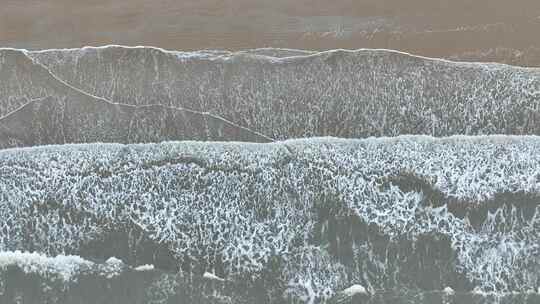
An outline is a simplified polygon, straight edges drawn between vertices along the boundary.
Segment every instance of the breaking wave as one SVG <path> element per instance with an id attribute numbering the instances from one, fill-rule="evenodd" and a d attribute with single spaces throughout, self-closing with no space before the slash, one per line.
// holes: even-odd
<path id="1" fill-rule="evenodd" d="M 540 143 L 537 137 L 496 136 L 435 138 L 404 136 L 393 139 L 387 138 L 358 140 L 314 139 L 261 144 L 176 142 L 140 145 L 101 144 L 54 146 L 0 151 L 0 250 L 38 251 L 51 256 L 64 254 L 103 260 L 113 255 L 130 265 L 152 264 L 161 270 L 202 275 L 207 272 L 231 282 L 264 291 L 264 302 L 279 298 L 329 300 L 339 291 L 354 284 L 365 286 L 373 293 L 382 290 L 404 290 L 423 292 L 451 287 L 458 292 L 527 292 L 540 286 L 540 258 L 540 179 L 538 175 Z"/>

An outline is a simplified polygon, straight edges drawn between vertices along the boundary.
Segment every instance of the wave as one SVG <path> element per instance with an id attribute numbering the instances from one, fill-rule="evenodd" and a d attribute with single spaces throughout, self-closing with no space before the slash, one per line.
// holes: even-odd
<path id="1" fill-rule="evenodd" d="M 34 51 L 0 49 L 0 74 L 3 80 L 0 90 L 0 141 L 4 147 L 81 142 L 118 142 L 127 143 L 172 140 L 216 140 L 265 141 L 314 136 L 331 136 L 357 138 L 406 134 L 425 134 L 433 136 L 499 134 L 539 134 L 540 70 L 498 64 L 454 62 L 417 56 L 389 50 L 340 50 L 317 52 L 283 49 L 259 49 L 236 52 L 215 51 L 177 52 L 148 47 L 107 46 L 94 48 Z M 34 124 L 21 124 L 30 120 Z"/>
<path id="2" fill-rule="evenodd" d="M 136 145 L 107 144 L 67 145 L 4 150 L 0 152 L 0 250 L 38 251 L 48 255 L 67 254 L 102 260 L 114 255 L 129 265 L 152 264 L 159 269 L 187 274 L 213 273 L 227 281 L 241 283 L 245 290 L 264 290 L 264 302 L 285 296 L 293 300 L 310 295 L 319 300 L 328 300 L 348 286 L 360 284 L 372 292 L 379 290 L 439 291 L 448 285 L 461 294 L 477 290 L 501 292 L 536 290 L 540 280 L 540 252 L 538 246 L 540 238 L 540 184 L 538 178 L 540 141 L 537 137 L 503 136 L 435 138 L 429 137 L 404 136 L 395 138 L 351 140 L 320 138 L 261 144 L 182 142 Z M 415 176 L 404 184 L 401 176 Z M 456 214 L 456 205 L 465 212 Z"/>
<path id="3" fill-rule="evenodd" d="M 90 297 L 95 302 L 114 300 L 117 304 L 148 303 L 174 303 L 178 304 L 189 303 L 235 303 L 239 304 L 265 301 L 255 294 L 246 293 L 241 287 L 209 273 L 190 278 L 180 273 L 169 273 L 158 270 L 151 265 L 142 265 L 134 268 L 127 265 L 117 258 L 110 258 L 105 261 L 88 261 L 76 256 L 64 256 L 48 257 L 40 254 L 15 251 L 17 252 L 0 252 L 0 281 L 3 287 L 0 299 L 10 303 L 14 295 L 24 295 L 25 304 L 43 303 L 53 299 L 57 301 L 87 302 Z M 480 301 L 492 303 L 534 303 L 540 299 L 540 294 L 533 291 L 505 293 L 484 292 L 477 290 L 470 292 L 456 292 L 450 288 L 426 292 L 418 291 L 379 291 L 368 300 L 365 296 L 365 291 L 362 286 L 354 285 L 337 293 L 328 303 L 343 303 L 359 301 L 363 303 L 376 303 L 390 301 L 399 298 L 421 304 L 426 303 L 452 301 L 463 303 L 476 303 Z"/>

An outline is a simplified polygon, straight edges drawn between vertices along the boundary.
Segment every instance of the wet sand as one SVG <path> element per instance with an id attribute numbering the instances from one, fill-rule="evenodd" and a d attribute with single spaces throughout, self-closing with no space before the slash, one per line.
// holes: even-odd
<path id="1" fill-rule="evenodd" d="M 121 44 L 126 45 L 149 45 L 178 50 L 221 49 L 234 50 L 263 47 L 281 47 L 319 50 L 341 48 L 390 48 L 428 56 L 476 60 L 499 61 L 524 65 L 538 65 L 540 58 L 518 59 L 519 56 L 538 57 L 540 44 L 537 34 L 540 29 L 540 1 L 522 0 L 519 5 L 503 0 L 487 1 L 442 0 L 436 1 L 419 0 L 405 1 L 380 0 L 342 1 L 303 0 L 299 1 L 227 0 L 178 1 L 166 0 L 143 0 L 123 1 L 101 0 L 78 1 L 58 0 L 29 0 L 25 1 L 7 0 L 0 11 L 0 46 L 35 49 L 78 47 L 89 45 Z M 509 53 L 515 59 L 500 59 L 500 53 Z"/>

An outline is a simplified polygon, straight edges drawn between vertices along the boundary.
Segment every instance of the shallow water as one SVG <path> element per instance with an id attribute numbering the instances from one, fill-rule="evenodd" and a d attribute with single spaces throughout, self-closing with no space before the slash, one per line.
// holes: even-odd
<path id="1" fill-rule="evenodd" d="M 158 270 L 140 271 L 128 270 L 112 275 L 93 273 L 79 274 L 75 280 L 67 284 L 60 282 L 53 277 L 36 274 L 28 274 L 16 267 L 10 267 L 0 272 L 0 302 L 7 304 L 15 303 L 34 304 L 99 304 L 103 303 L 126 304 L 182 304 L 195 303 L 200 304 L 297 303 L 307 303 L 303 301 L 289 301 L 277 300 L 269 303 L 264 290 L 248 289 L 229 283 L 208 281 L 200 277 L 186 277 L 180 274 L 166 273 Z M 344 304 L 512 304 L 516 303 L 535 304 L 540 302 L 540 294 L 533 291 L 528 292 L 498 293 L 430 291 L 379 290 L 368 296 L 358 296 L 350 298 L 333 298 L 327 303 Z"/>

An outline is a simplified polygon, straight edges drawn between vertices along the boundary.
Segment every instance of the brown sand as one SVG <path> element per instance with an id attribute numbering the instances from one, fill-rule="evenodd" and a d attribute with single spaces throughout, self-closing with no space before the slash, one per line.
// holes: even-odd
<path id="1" fill-rule="evenodd" d="M 263 47 L 279 47 L 320 50 L 340 48 L 390 48 L 428 56 L 458 59 L 496 61 L 525 65 L 540 65 L 540 40 L 537 35 L 540 30 L 540 0 L 522 0 L 518 3 L 506 0 L 341 0 L 337 1 L 317 0 L 144 0 L 2 0 L 0 12 L 0 47 L 12 47 L 33 49 L 79 47 L 89 45 L 121 44 L 126 45 L 149 45 L 178 50 L 219 49 L 233 50 Z"/>

